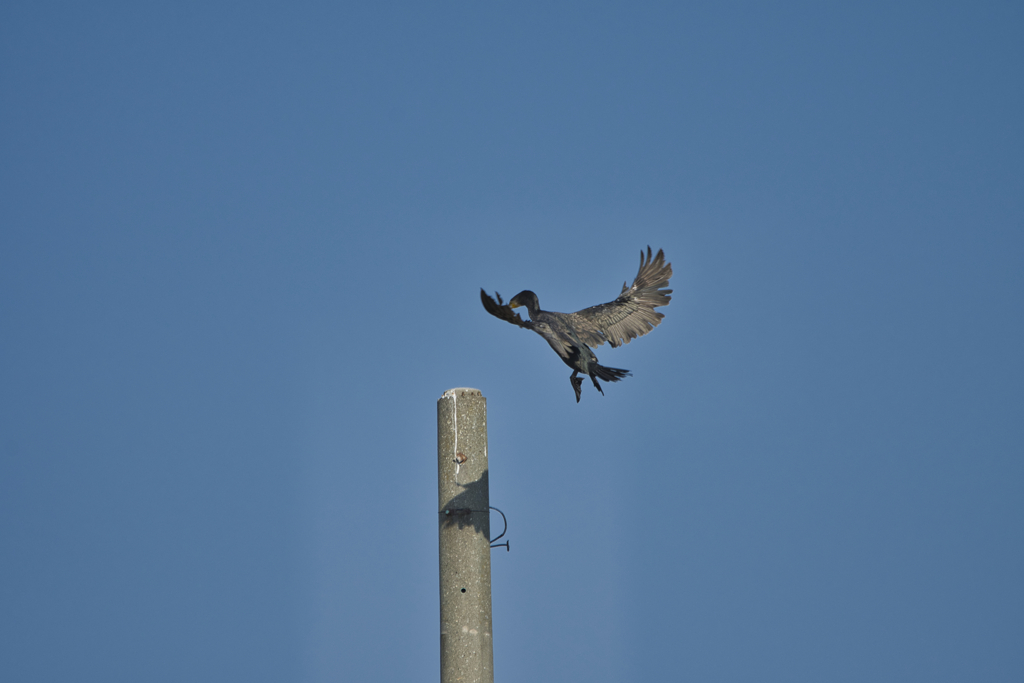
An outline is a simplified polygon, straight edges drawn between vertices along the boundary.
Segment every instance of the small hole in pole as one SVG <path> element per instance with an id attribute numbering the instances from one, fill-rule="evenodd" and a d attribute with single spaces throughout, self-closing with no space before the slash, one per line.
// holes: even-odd
<path id="1" fill-rule="evenodd" d="M 462 593 L 466 593 L 466 588 L 462 588 L 461 591 Z"/>

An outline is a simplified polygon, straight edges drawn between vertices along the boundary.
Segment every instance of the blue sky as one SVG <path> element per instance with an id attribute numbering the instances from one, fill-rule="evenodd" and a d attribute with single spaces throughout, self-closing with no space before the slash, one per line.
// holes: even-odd
<path id="1" fill-rule="evenodd" d="M 1024 11 L 1018 3 L 649 3 L 176 3 L 7 3 L 0 11 L 0 674 L 8 681 L 429 681 L 438 679 L 436 401 L 449 387 L 477 387 L 488 397 L 491 501 L 508 515 L 511 552 L 493 554 L 495 680 L 1021 681 L 1024 671 L 1024 392 Z M 477 292 L 536 290 L 545 309 L 569 311 L 615 298 L 646 245 L 664 249 L 675 270 L 665 321 L 650 335 L 597 356 L 634 376 L 574 402 L 567 369 L 540 338 L 486 315 Z"/>

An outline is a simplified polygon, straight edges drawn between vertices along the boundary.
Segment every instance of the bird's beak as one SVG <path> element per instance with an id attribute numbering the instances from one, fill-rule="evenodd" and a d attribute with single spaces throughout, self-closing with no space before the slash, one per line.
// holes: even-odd
<path id="1" fill-rule="evenodd" d="M 515 308 L 520 307 L 522 304 L 515 298 L 513 298 L 513 299 L 509 301 L 509 307 L 514 309 Z"/>

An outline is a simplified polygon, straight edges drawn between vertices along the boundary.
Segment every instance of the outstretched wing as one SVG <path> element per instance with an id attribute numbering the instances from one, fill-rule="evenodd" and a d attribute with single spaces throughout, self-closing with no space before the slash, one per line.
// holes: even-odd
<path id="1" fill-rule="evenodd" d="M 500 294 L 496 292 L 497 302 L 492 298 L 481 288 L 480 297 L 485 310 L 492 315 L 508 322 L 527 329 L 533 329 L 533 323 L 525 321 L 508 305 L 504 303 Z"/>
<path id="2" fill-rule="evenodd" d="M 645 334 L 658 325 L 664 316 L 653 308 L 668 305 L 672 290 L 666 288 L 672 273 L 671 264 L 665 262 L 663 250 L 659 250 L 653 258 L 651 249 L 648 245 L 646 257 L 641 249 L 639 271 L 632 285 L 628 287 L 624 284 L 621 294 L 614 301 L 590 307 L 568 315 L 577 336 L 588 346 L 598 346 L 607 342 L 613 347 L 617 347 Z"/>

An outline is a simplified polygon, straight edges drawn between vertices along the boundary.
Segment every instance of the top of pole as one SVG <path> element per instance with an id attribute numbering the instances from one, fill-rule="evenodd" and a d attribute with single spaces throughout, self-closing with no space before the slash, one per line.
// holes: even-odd
<path id="1" fill-rule="evenodd" d="M 479 389 L 463 387 L 449 389 L 443 393 L 443 398 L 446 398 L 461 395 L 465 395 L 482 396 L 482 393 Z"/>

